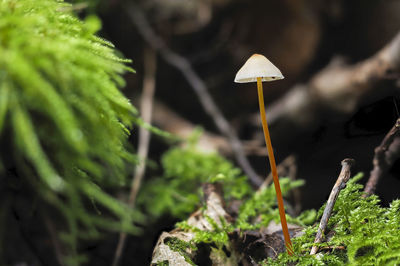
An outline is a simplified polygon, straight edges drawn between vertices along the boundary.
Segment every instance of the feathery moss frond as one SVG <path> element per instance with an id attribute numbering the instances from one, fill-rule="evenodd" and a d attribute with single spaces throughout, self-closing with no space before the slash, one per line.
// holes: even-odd
<path id="1" fill-rule="evenodd" d="M 298 265 L 397 265 L 400 261 L 400 201 L 395 199 L 389 207 L 382 207 L 377 196 L 373 195 L 366 198 L 362 197 L 362 185 L 357 183 L 362 177 L 361 173 L 350 180 L 347 184 L 346 188 L 341 191 L 334 207 L 333 213 L 328 223 L 328 231 L 334 232 L 333 236 L 326 242 L 320 244 L 320 246 L 343 247 L 342 249 L 333 249 L 329 252 L 321 251 L 316 255 L 309 255 L 310 250 L 318 227 L 318 222 L 313 226 L 307 228 L 304 235 L 293 240 L 295 252 L 295 256 L 290 256 L 285 253 L 280 254 L 277 260 L 268 259 L 267 265 L 282 265 L 295 262 Z M 320 215 L 324 210 L 324 205 L 319 211 Z"/>
<path id="2" fill-rule="evenodd" d="M 69 230 L 64 236 L 73 251 L 77 248 L 77 236 L 84 230 L 90 235 L 96 235 L 98 228 L 138 232 L 131 222 L 141 216 L 130 210 L 101 189 L 107 186 L 119 186 L 125 184 L 127 165 L 135 161 L 134 155 L 126 149 L 128 130 L 138 112 L 117 88 L 125 84 L 121 74 L 133 70 L 126 66 L 131 61 L 117 56 L 111 43 L 94 35 L 100 27 L 99 21 L 92 17 L 83 22 L 74 16 L 69 10 L 69 4 L 53 0 L 0 0 L 0 144 L 2 148 L 0 156 L 1 175 L 7 175 L 8 169 L 15 169 L 18 178 L 30 185 L 31 189 L 46 202 L 53 205 L 65 216 Z M 110 211 L 111 215 L 100 215 L 84 203 L 88 198 L 99 203 Z M 118 217 L 120 222 L 114 220 L 110 217 Z"/>
<path id="3" fill-rule="evenodd" d="M 240 169 L 234 167 L 234 165 L 216 153 L 205 153 L 196 149 L 194 145 L 189 144 L 187 148 L 172 148 L 162 156 L 162 165 L 164 169 L 164 176 L 148 181 L 144 186 L 139 195 L 138 201 L 152 216 L 156 217 L 167 213 L 173 216 L 182 218 L 200 206 L 201 192 L 201 185 L 206 182 L 211 182 L 220 181 L 224 183 L 224 187 L 226 200 L 235 199 L 240 199 L 251 194 L 251 188 L 246 177 L 242 175 Z"/>

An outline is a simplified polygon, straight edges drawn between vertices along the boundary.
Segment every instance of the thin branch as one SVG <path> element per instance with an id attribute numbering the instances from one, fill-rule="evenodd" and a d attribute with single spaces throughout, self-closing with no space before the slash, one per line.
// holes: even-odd
<path id="1" fill-rule="evenodd" d="M 375 148 L 375 152 L 373 160 L 373 168 L 371 172 L 370 171 L 370 176 L 364 190 L 366 196 L 372 195 L 375 192 L 377 184 L 382 176 L 384 176 L 390 169 L 393 164 L 400 156 L 400 117 L 391 129 L 384 138 L 380 145 Z"/>
<path id="2" fill-rule="evenodd" d="M 127 9 L 128 14 L 132 22 L 142 36 L 162 57 L 165 61 L 179 70 L 186 79 L 198 97 L 202 106 L 206 112 L 213 120 L 218 129 L 229 141 L 237 161 L 244 171 L 248 176 L 250 181 L 257 187 L 262 184 L 262 180 L 254 171 L 244 153 L 241 143 L 236 134 L 227 121 L 209 93 L 205 83 L 194 70 L 191 64 L 183 57 L 169 49 L 165 42 L 157 35 L 151 27 L 145 16 L 138 6 L 131 1 Z"/>
<path id="3" fill-rule="evenodd" d="M 154 108 L 153 112 L 152 123 L 161 129 L 179 137 L 185 139 L 191 136 L 198 126 L 185 119 L 165 105 L 158 101 L 154 101 Z M 226 137 L 204 130 L 198 140 L 198 146 L 201 150 L 208 151 L 217 151 L 224 155 L 232 155 L 233 153 L 232 149 Z M 267 156 L 267 149 L 261 145 L 261 141 L 255 140 L 242 141 L 243 148 L 246 155 L 259 156 Z"/>
<path id="4" fill-rule="evenodd" d="M 152 117 L 153 101 L 155 90 L 156 57 L 155 51 L 147 48 L 145 51 L 144 63 L 145 65 L 145 75 L 143 83 L 143 92 L 141 102 L 140 111 L 144 122 L 150 124 Z M 135 200 L 143 178 L 145 171 L 145 160 L 147 159 L 150 140 L 150 132 L 142 127 L 140 127 L 139 132 L 138 156 L 141 161 L 135 170 L 131 193 L 128 202 L 128 203 L 132 208 L 134 206 Z"/>
<path id="5" fill-rule="evenodd" d="M 294 155 L 291 155 L 287 157 L 277 166 L 277 170 L 279 174 L 279 176 L 289 176 L 294 181 L 297 170 L 296 163 L 296 159 Z M 272 178 L 272 173 L 269 173 L 269 174 L 262 184 L 258 189 L 260 192 L 268 186 L 269 186 L 273 179 Z"/>
<path id="6" fill-rule="evenodd" d="M 186 139 L 192 135 L 194 130 L 198 127 L 179 115 L 163 104 L 157 101 L 154 102 L 154 107 L 152 123 L 163 130 L 173 134 L 183 139 Z M 208 152 L 213 151 L 217 151 L 225 155 L 232 154 L 232 150 L 230 145 L 226 138 L 220 135 L 217 135 L 210 132 L 204 130 L 198 140 L 197 146 L 202 150 Z"/>
<path id="7" fill-rule="evenodd" d="M 292 154 L 285 158 L 277 167 L 278 175 L 281 176 L 289 177 L 292 181 L 296 180 L 297 168 L 295 155 Z M 300 212 L 301 208 L 301 194 L 299 188 L 292 189 L 293 201 L 295 205 L 294 208 L 291 204 L 284 199 L 284 205 L 285 203 L 287 213 L 294 216 Z M 261 193 L 264 189 L 270 185 L 273 180 L 272 173 L 269 174 L 262 184 L 258 189 L 256 193 Z"/>
<path id="8" fill-rule="evenodd" d="M 343 189 L 348 181 L 351 175 L 350 168 L 354 163 L 354 159 L 344 159 L 341 163 L 342 167 L 341 171 L 337 180 L 329 196 L 325 209 L 323 213 L 317 233 L 314 242 L 315 244 L 323 242 L 323 235 L 327 226 L 330 217 L 337 198 L 341 189 Z M 316 254 L 318 250 L 318 246 L 313 246 L 311 250 L 310 255 Z"/>
<path id="9" fill-rule="evenodd" d="M 140 111 L 142 118 L 145 123 L 151 123 L 152 115 L 153 101 L 155 90 L 156 59 L 156 53 L 154 50 L 147 48 L 144 54 L 144 68 L 145 74 L 143 82 L 143 90 L 140 107 Z M 131 186 L 131 189 L 128 201 L 128 205 L 131 209 L 134 207 L 136 198 L 142 182 L 145 172 L 145 162 L 147 158 L 150 140 L 150 132 L 141 126 L 139 129 L 138 146 L 138 151 L 139 163 L 135 169 L 134 176 Z M 118 266 L 122 255 L 126 240 L 127 234 L 124 232 L 120 234 L 112 266 Z"/>
<path id="10" fill-rule="evenodd" d="M 270 105 L 267 111 L 270 124 L 276 124 L 275 133 L 286 132 L 293 129 L 293 125 L 299 128 L 308 129 L 313 125 L 318 124 L 324 113 L 320 110 L 329 110 L 339 113 L 353 113 L 363 96 L 368 95 L 384 96 L 393 92 L 393 88 L 374 90 L 376 84 L 380 81 L 390 79 L 396 80 L 400 67 L 400 31 L 389 43 L 373 56 L 356 64 L 350 65 L 345 62 L 342 58 L 336 57 L 323 69 L 314 75 L 307 84 L 296 85 L 277 101 Z M 251 121 L 258 121 L 258 114 L 254 114 Z M 275 122 L 279 121 L 279 125 Z"/>

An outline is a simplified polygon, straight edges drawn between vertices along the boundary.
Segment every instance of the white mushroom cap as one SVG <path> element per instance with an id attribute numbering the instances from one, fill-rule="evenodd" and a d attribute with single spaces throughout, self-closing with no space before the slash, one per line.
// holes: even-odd
<path id="1" fill-rule="evenodd" d="M 258 77 L 262 77 L 262 81 L 270 81 L 277 80 L 285 78 L 284 77 L 278 68 L 269 61 L 265 56 L 258 54 L 253 54 L 246 62 L 242 67 L 237 73 L 234 81 L 238 83 L 243 83 L 256 82 Z"/>

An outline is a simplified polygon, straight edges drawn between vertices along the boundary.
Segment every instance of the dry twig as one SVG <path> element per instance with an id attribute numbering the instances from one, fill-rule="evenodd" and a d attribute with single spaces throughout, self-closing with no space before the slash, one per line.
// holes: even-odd
<path id="1" fill-rule="evenodd" d="M 296 163 L 296 159 L 294 155 L 291 155 L 287 157 L 277 166 L 277 168 L 279 175 L 280 176 L 289 176 L 292 180 L 296 178 L 295 177 L 297 169 Z M 272 174 L 270 173 L 259 188 L 258 187 L 258 191 L 262 191 L 264 189 L 268 186 L 269 186 L 272 181 Z"/>
<path id="2" fill-rule="evenodd" d="M 155 101 L 154 106 L 153 116 L 152 123 L 163 130 L 173 134 L 184 139 L 186 139 L 192 135 L 194 130 L 196 130 L 197 126 L 186 120 L 166 106 L 159 102 Z M 223 136 L 217 135 L 207 131 L 203 131 L 201 135 L 198 140 L 197 146 L 202 150 L 207 152 L 212 151 L 217 151 L 225 155 L 232 154 L 232 150 L 230 146 L 228 141 Z"/>
<path id="3" fill-rule="evenodd" d="M 141 99 L 140 112 L 145 123 L 151 123 L 153 101 L 155 89 L 156 58 L 156 54 L 154 50 L 147 48 L 145 51 L 144 61 L 145 69 L 145 74 L 143 82 L 143 91 Z M 147 157 L 150 140 L 150 132 L 141 126 L 139 130 L 138 149 L 138 156 L 140 161 L 135 169 L 133 180 L 131 185 L 131 189 L 128 201 L 128 205 L 131 209 L 134 207 L 137 194 L 141 185 L 142 180 L 145 173 L 145 162 Z M 127 235 L 126 233 L 122 232 L 120 234 L 112 265 L 117 266 L 121 258 Z"/>
<path id="4" fill-rule="evenodd" d="M 296 157 L 292 154 L 284 159 L 278 166 L 277 164 L 277 170 L 280 176 L 287 176 L 292 180 L 296 180 L 297 167 L 296 162 Z M 289 203 L 284 200 L 285 205 L 287 209 L 287 213 L 291 215 L 296 215 L 300 213 L 301 207 L 301 194 L 299 188 L 292 189 L 294 207 Z M 260 187 L 258 188 L 257 193 L 259 193 L 268 186 L 270 185 L 273 180 L 272 173 L 269 174 Z"/>
<path id="5" fill-rule="evenodd" d="M 242 145 L 236 134 L 225 118 L 209 93 L 205 83 L 194 70 L 192 66 L 188 60 L 169 49 L 165 42 L 154 32 L 139 6 L 131 2 L 127 10 L 130 19 L 144 39 L 160 54 L 165 61 L 176 68 L 181 72 L 197 95 L 201 104 L 206 112 L 213 120 L 219 130 L 229 141 L 237 161 L 249 178 L 251 182 L 257 187 L 262 184 L 262 180 L 254 171 L 244 153 Z"/>
<path id="6" fill-rule="evenodd" d="M 370 171 L 370 176 L 364 190 L 365 193 L 364 196 L 368 196 L 374 193 L 379 179 L 387 173 L 393 164 L 400 156 L 400 117 L 391 129 L 384 138 L 382 142 L 379 146 L 375 148 L 375 152 L 373 160 L 373 168 L 371 172 Z"/>
<path id="7" fill-rule="evenodd" d="M 323 213 L 317 233 L 315 239 L 314 243 L 321 243 L 323 239 L 323 235 L 328 223 L 330 217 L 333 210 L 334 205 L 341 189 L 343 189 L 348 181 L 351 175 L 350 169 L 355 160 L 352 159 L 344 159 L 341 163 L 342 167 L 341 171 L 337 180 L 329 196 L 325 209 Z M 318 250 L 318 246 L 313 246 L 311 250 L 310 255 L 316 254 Z"/>

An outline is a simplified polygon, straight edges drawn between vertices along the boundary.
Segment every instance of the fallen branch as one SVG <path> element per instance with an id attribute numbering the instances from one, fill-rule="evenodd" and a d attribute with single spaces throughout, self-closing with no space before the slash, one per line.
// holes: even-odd
<path id="1" fill-rule="evenodd" d="M 344 159 L 341 163 L 342 167 L 341 171 L 337 180 L 329 196 L 325 209 L 323 213 L 317 233 L 314 242 L 315 244 L 323 242 L 323 235 L 327 226 L 330 217 L 333 210 L 334 205 L 339 194 L 340 190 L 344 188 L 349 179 L 351 174 L 350 169 L 355 160 L 352 159 Z M 310 255 L 316 254 L 318 250 L 318 246 L 313 246 L 311 250 Z"/>
<path id="2" fill-rule="evenodd" d="M 365 193 L 364 196 L 368 196 L 373 194 L 375 192 L 377 184 L 382 176 L 383 176 L 388 172 L 395 161 L 400 158 L 400 117 L 391 129 L 384 138 L 382 142 L 379 146 L 375 148 L 375 152 L 373 160 L 373 168 L 371 172 L 370 171 L 370 176 L 364 190 Z"/>
<path id="3" fill-rule="evenodd" d="M 181 116 L 160 102 L 155 101 L 154 104 L 152 123 L 159 128 L 183 139 L 188 139 L 198 127 L 198 126 L 185 119 Z M 204 130 L 203 130 L 198 142 L 198 147 L 205 152 L 216 151 L 224 155 L 232 155 L 233 153 L 232 148 L 226 138 L 220 135 Z M 261 141 L 255 140 L 242 141 L 245 155 L 260 156 L 267 157 L 267 149 L 263 146 Z"/>
<path id="4" fill-rule="evenodd" d="M 271 124 L 274 129 L 274 133 L 278 135 L 282 132 L 286 132 L 293 129 L 293 125 L 305 129 L 317 124 L 325 110 L 346 114 L 354 112 L 361 98 L 373 92 L 375 96 L 384 96 L 392 93 L 392 88 L 386 89 L 372 90 L 379 81 L 390 79 L 395 80 L 399 78 L 398 72 L 400 68 L 400 31 L 391 42 L 370 58 L 353 65 L 346 64 L 343 59 L 336 57 L 332 60 L 330 64 L 316 74 L 307 84 L 294 86 L 288 93 L 272 104 L 268 109 L 267 115 Z M 258 124 L 258 115 L 254 114 L 251 120 Z"/>
<path id="5" fill-rule="evenodd" d="M 168 132 L 173 134 L 181 138 L 186 139 L 192 135 L 195 130 L 196 130 L 197 126 L 186 120 L 163 104 L 157 101 L 154 103 L 154 107 L 152 123 L 161 129 Z M 205 152 L 216 151 L 223 154 L 228 155 L 232 154 L 232 150 L 227 139 L 221 136 L 204 130 L 198 140 L 198 147 Z"/>
<path id="6" fill-rule="evenodd" d="M 228 140 L 234 153 L 236 160 L 248 177 L 252 184 L 258 187 L 262 183 L 262 179 L 258 176 L 250 164 L 244 153 L 242 145 L 236 134 L 210 95 L 207 87 L 205 83 L 194 70 L 191 64 L 183 57 L 169 49 L 165 42 L 154 32 L 143 13 L 137 5 L 132 2 L 131 1 L 127 9 L 128 15 L 135 26 L 144 39 L 148 42 L 150 46 L 158 52 L 165 61 L 179 70 L 186 79 L 198 97 L 201 104 L 206 112 L 213 120 L 218 129 Z"/>

